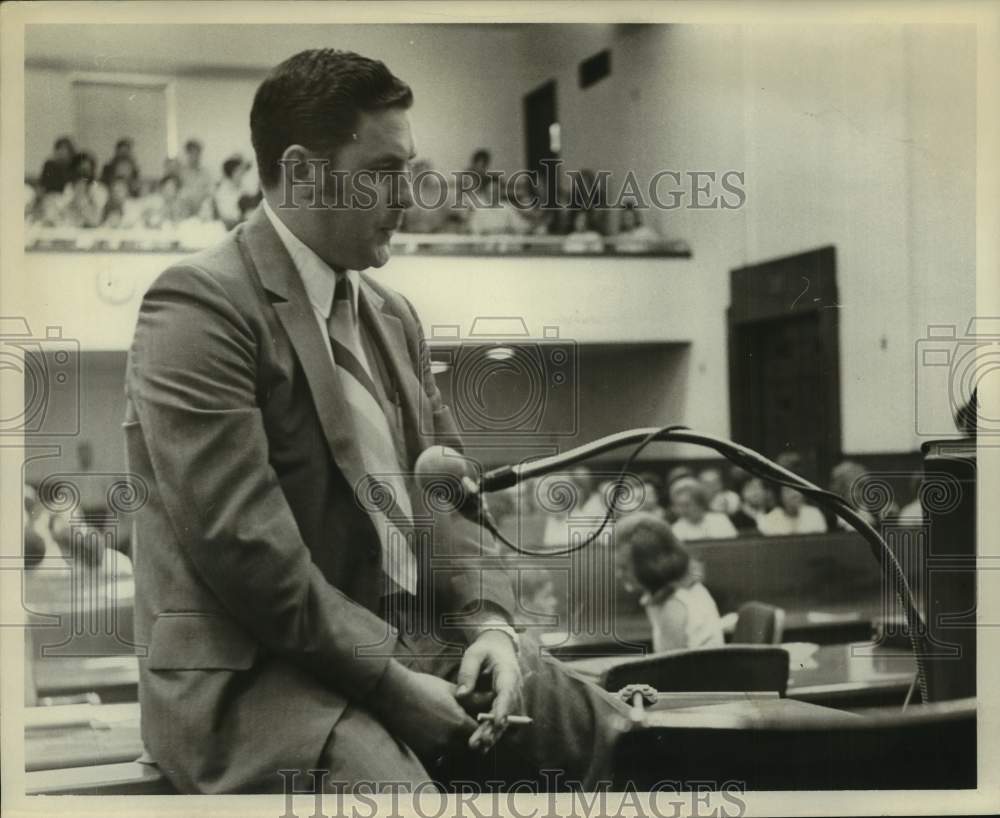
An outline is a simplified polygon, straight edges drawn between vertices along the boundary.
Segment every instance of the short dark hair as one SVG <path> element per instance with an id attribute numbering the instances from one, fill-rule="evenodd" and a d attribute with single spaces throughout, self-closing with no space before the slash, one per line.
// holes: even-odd
<path id="1" fill-rule="evenodd" d="M 382 63 L 351 52 L 327 48 L 307 50 L 297 53 L 274 68 L 257 89 L 250 114 L 251 137 L 262 184 L 269 188 L 279 182 L 280 158 L 290 144 L 300 144 L 314 151 L 331 151 L 349 141 L 357 125 L 359 114 L 395 107 L 409 108 L 413 100 L 412 90 Z"/>
<path id="2" fill-rule="evenodd" d="M 481 160 L 487 163 L 491 162 L 491 154 L 489 150 L 481 148 L 473 152 L 472 161 L 476 162 Z"/>
<path id="3" fill-rule="evenodd" d="M 195 139 L 190 139 L 185 142 L 184 148 L 185 152 L 190 152 L 194 150 L 202 151 L 203 146 L 199 140 Z"/>
<path id="4" fill-rule="evenodd" d="M 118 140 L 115 145 L 115 151 L 123 147 L 127 147 L 131 148 L 133 144 L 133 140 L 128 137 L 123 137 Z"/>
<path id="5" fill-rule="evenodd" d="M 71 182 L 79 178 L 86 178 L 91 181 L 95 178 L 96 168 L 96 160 L 93 155 L 85 151 L 81 151 L 74 156 L 70 166 L 70 172 Z M 85 165 L 89 166 L 85 171 L 84 167 Z"/>
<path id="6" fill-rule="evenodd" d="M 667 522 L 650 513 L 639 512 L 622 517 L 615 526 L 616 546 L 628 548 L 632 572 L 635 579 L 647 592 L 654 593 L 686 578 L 691 565 L 690 555 L 678 539 Z"/>
<path id="7" fill-rule="evenodd" d="M 245 161 L 241 158 L 237 157 L 231 157 L 223 162 L 222 167 L 223 175 L 227 178 L 231 178 L 238 169 L 246 165 Z"/>
<path id="8" fill-rule="evenodd" d="M 62 136 L 55 140 L 54 147 L 55 150 L 59 150 L 61 147 L 65 147 L 69 150 L 71 154 L 75 154 L 76 152 L 75 146 L 71 138 L 66 136 Z"/>

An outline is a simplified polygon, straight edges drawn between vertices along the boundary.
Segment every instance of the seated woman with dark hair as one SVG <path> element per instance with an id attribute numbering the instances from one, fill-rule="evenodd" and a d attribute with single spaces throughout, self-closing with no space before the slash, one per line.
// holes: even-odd
<path id="1" fill-rule="evenodd" d="M 715 602 L 702 582 L 702 569 L 672 532 L 670 525 L 653 514 L 639 512 L 624 517 L 615 525 L 615 538 L 619 569 L 626 585 L 635 584 L 645 592 L 639 602 L 644 607 L 652 628 L 653 649 L 657 652 L 678 649 L 718 646 L 724 645 L 722 620 Z"/>

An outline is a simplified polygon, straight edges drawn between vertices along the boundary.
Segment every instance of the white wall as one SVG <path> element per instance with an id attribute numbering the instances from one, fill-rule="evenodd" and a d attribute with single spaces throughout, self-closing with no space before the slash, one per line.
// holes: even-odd
<path id="1" fill-rule="evenodd" d="M 728 407 L 711 397 L 726 393 L 724 308 L 729 304 L 728 270 L 832 243 L 837 246 L 841 318 L 843 448 L 854 453 L 910 450 L 921 442 L 915 431 L 914 345 L 930 323 L 959 323 L 959 335 L 975 311 L 975 33 L 970 26 L 672 26 L 561 28 L 558 48 L 543 49 L 551 33 L 540 28 L 527 35 L 524 58 L 530 62 L 528 89 L 555 77 L 564 157 L 570 167 L 606 168 L 618 176 L 631 167 L 642 179 L 660 170 L 746 170 L 747 204 L 739 211 L 682 209 L 653 215 L 664 234 L 689 240 L 704 285 L 688 305 L 709 324 L 691 353 L 704 363 L 707 392 L 692 391 L 701 427 L 728 428 Z M 577 87 L 577 62 L 610 46 L 613 75 L 588 89 Z M 951 428 L 949 402 L 943 393 L 924 402 L 942 432 Z"/>

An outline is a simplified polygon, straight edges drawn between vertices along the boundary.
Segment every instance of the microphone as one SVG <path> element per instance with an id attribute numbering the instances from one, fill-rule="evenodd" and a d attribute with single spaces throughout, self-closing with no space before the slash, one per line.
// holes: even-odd
<path id="1" fill-rule="evenodd" d="M 479 471 L 478 464 L 451 447 L 436 445 L 426 448 L 417 458 L 414 469 L 416 483 L 431 510 L 441 513 L 458 512 L 477 522 L 484 511 L 479 492 L 466 484 L 465 477 L 475 487 L 478 482 Z"/>

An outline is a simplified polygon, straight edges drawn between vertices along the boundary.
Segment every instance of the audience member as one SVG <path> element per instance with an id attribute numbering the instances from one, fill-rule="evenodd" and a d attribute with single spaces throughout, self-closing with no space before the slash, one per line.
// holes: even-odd
<path id="1" fill-rule="evenodd" d="M 156 228 L 178 224 L 186 218 L 192 215 L 187 204 L 180 196 L 181 186 L 181 181 L 178 175 L 167 174 L 159 181 L 156 193 L 147 198 L 143 215 L 144 222 L 147 227 Z"/>
<path id="2" fill-rule="evenodd" d="M 39 197 L 39 191 L 31 184 L 25 182 L 23 190 L 23 212 L 26 222 L 29 223 L 34 220 L 35 213 L 38 206 Z"/>
<path id="3" fill-rule="evenodd" d="M 63 225 L 63 208 L 68 202 L 64 194 L 46 193 L 37 199 L 33 219 L 33 227 L 53 228 Z M 72 185 L 69 190 L 72 191 Z"/>
<path id="4" fill-rule="evenodd" d="M 563 243 L 563 251 L 567 253 L 602 253 L 604 249 L 604 239 L 600 233 L 592 229 L 589 223 L 590 217 L 586 211 L 578 210 L 574 216 L 573 231 L 566 238 Z"/>
<path id="5" fill-rule="evenodd" d="M 529 232 L 530 227 L 518 210 L 507 198 L 502 186 L 493 192 L 494 201 L 484 195 L 479 201 L 478 205 L 471 208 L 467 217 L 467 228 L 472 234 L 485 236 L 498 235 L 523 235 Z"/>
<path id="6" fill-rule="evenodd" d="M 108 194 L 108 188 L 102 183 L 96 179 L 96 172 L 97 162 L 93 155 L 83 150 L 75 155 L 71 164 L 70 175 L 70 180 L 63 190 L 61 209 L 65 209 L 74 195 L 74 180 L 80 178 L 86 178 L 88 182 L 88 191 L 90 196 L 102 210 L 107 200 Z"/>
<path id="7" fill-rule="evenodd" d="M 886 519 L 894 517 L 899 513 L 898 506 L 892 502 L 888 493 L 876 489 L 870 493 L 866 487 L 868 472 L 866 468 L 858 462 L 848 460 L 840 463 L 831 470 L 829 490 L 841 497 L 870 525 L 876 525 Z M 837 516 L 837 527 L 854 531 L 854 526 Z M 881 502 L 887 499 L 889 503 Z"/>
<path id="8" fill-rule="evenodd" d="M 514 226 L 514 232 L 518 234 L 541 235 L 547 233 L 546 215 L 540 206 L 540 198 L 530 179 L 524 175 L 519 175 L 514 182 L 511 194 L 511 203 L 517 216 Z"/>
<path id="9" fill-rule="evenodd" d="M 225 160 L 222 166 L 223 175 L 216 189 L 213 199 L 216 212 L 228 230 L 234 227 L 241 219 L 241 212 L 239 206 L 240 196 L 244 194 L 243 179 L 251 165 L 237 154 Z"/>
<path id="10" fill-rule="evenodd" d="M 240 214 L 240 222 L 245 221 L 253 211 L 260 204 L 263 199 L 263 193 L 259 190 L 255 193 L 242 193 L 239 198 L 238 203 Z"/>
<path id="11" fill-rule="evenodd" d="M 181 199 L 184 204 L 187 213 L 191 215 L 198 213 L 206 201 L 212 198 L 214 187 L 214 181 L 210 172 L 201 165 L 203 148 L 202 143 L 196 139 L 189 139 L 184 145 L 184 161 L 179 170 L 181 186 Z"/>
<path id="12" fill-rule="evenodd" d="M 586 220 L 587 230 L 595 232 L 602 236 L 610 235 L 609 216 L 610 210 L 607 203 L 606 179 L 597 175 L 593 170 L 584 168 L 573 179 L 571 186 L 572 194 L 572 207 L 577 213 L 582 212 L 586 213 Z"/>
<path id="13" fill-rule="evenodd" d="M 542 542 L 547 548 L 558 549 L 567 547 L 574 532 L 588 536 L 599 527 L 608 510 L 600 492 L 595 491 L 594 478 L 586 466 L 577 466 L 570 472 L 550 475 L 540 478 L 538 488 L 550 506 L 558 504 L 563 510 L 548 513 Z M 571 498 L 566 492 L 572 492 Z"/>
<path id="14" fill-rule="evenodd" d="M 618 252 L 623 253 L 635 254 L 649 252 L 655 249 L 662 244 L 662 240 L 653 228 L 643 224 L 641 215 L 635 205 L 628 205 L 620 211 L 619 220 L 619 231 L 614 240 L 614 245 Z"/>
<path id="15" fill-rule="evenodd" d="M 773 505 L 773 498 L 770 491 L 761 478 L 748 475 L 740 490 L 740 507 L 730 515 L 730 519 L 739 534 L 758 533 L 760 522 Z"/>
<path id="16" fill-rule="evenodd" d="M 39 183 L 42 193 L 62 193 L 70 181 L 71 168 L 76 152 L 74 144 L 69 137 L 61 137 L 54 142 L 53 155 L 44 162 Z"/>
<path id="17" fill-rule="evenodd" d="M 453 196 L 448 186 L 446 177 L 433 171 L 430 161 L 421 159 L 414 162 L 411 171 L 414 205 L 404 211 L 401 232 L 425 234 L 448 232 L 451 224 L 450 213 Z"/>
<path id="18" fill-rule="evenodd" d="M 701 471 L 698 476 L 699 481 L 704 489 L 708 499 L 709 510 L 725 514 L 728 516 L 734 514 L 739 508 L 741 503 L 739 495 L 734 491 L 724 486 L 720 470 L 716 468 L 708 468 Z"/>
<path id="19" fill-rule="evenodd" d="M 664 497 L 664 486 L 662 478 L 656 473 L 649 471 L 645 471 L 638 476 L 642 483 L 643 499 L 639 511 L 651 513 L 666 521 L 666 515 L 663 503 Z"/>
<path id="20" fill-rule="evenodd" d="M 805 499 L 802 493 L 782 485 L 779 495 L 779 504 L 759 520 L 758 527 L 761 533 L 768 536 L 799 534 L 822 533 L 828 531 L 826 521 L 820 510 L 813 506 L 805 504 Z"/>
<path id="21" fill-rule="evenodd" d="M 100 180 L 105 187 L 109 189 L 114 178 L 123 178 L 127 181 L 130 195 L 137 198 L 141 193 L 141 187 L 140 172 L 133 153 L 133 142 L 131 138 L 124 137 L 116 142 L 114 155 L 105 165 L 101 173 Z"/>
<path id="22" fill-rule="evenodd" d="M 102 226 L 117 227 L 124 229 L 132 229 L 142 224 L 143 216 L 143 207 L 140 201 L 131 196 L 128 180 L 123 177 L 114 177 L 111 183 L 107 200 L 102 211 L 101 222 Z"/>
<path id="23" fill-rule="evenodd" d="M 669 494 L 672 507 L 677 519 L 673 526 L 673 533 L 682 541 L 732 538 L 737 536 L 736 530 L 726 515 L 709 510 L 706 492 L 698 480 L 688 477 L 684 477 L 671 484 Z"/>
<path id="24" fill-rule="evenodd" d="M 67 226 L 82 228 L 93 228 L 100 225 L 102 218 L 102 208 L 93 194 L 91 188 L 91 180 L 84 176 L 78 176 L 71 183 L 71 191 L 69 200 L 62 209 L 60 223 Z"/>
<path id="25" fill-rule="evenodd" d="M 546 221 L 548 233 L 554 235 L 567 236 L 573 232 L 575 217 L 578 211 L 573 207 L 573 188 L 571 178 L 564 165 L 558 164 L 555 176 L 549 183 L 553 189 L 549 192 L 554 200 L 547 202 Z"/>
<path id="26" fill-rule="evenodd" d="M 668 493 L 672 485 L 678 480 L 687 477 L 693 477 L 694 474 L 691 468 L 683 465 L 673 467 L 668 471 L 666 485 Z"/>
<path id="27" fill-rule="evenodd" d="M 639 602 L 644 607 L 652 628 L 653 651 L 657 652 L 724 645 L 722 623 L 717 606 L 702 582 L 702 567 L 693 559 L 665 521 L 651 514 L 635 513 L 620 520 L 615 527 L 616 555 L 627 556 L 625 584 L 635 584 L 645 592 Z M 620 572 L 624 566 L 620 556 L 616 563 Z"/>
<path id="28" fill-rule="evenodd" d="M 467 170 L 473 177 L 475 181 L 472 192 L 489 201 L 490 195 L 489 189 L 492 185 L 492 180 L 488 173 L 492 157 L 489 150 L 480 148 L 473 153 L 470 166 Z"/>

